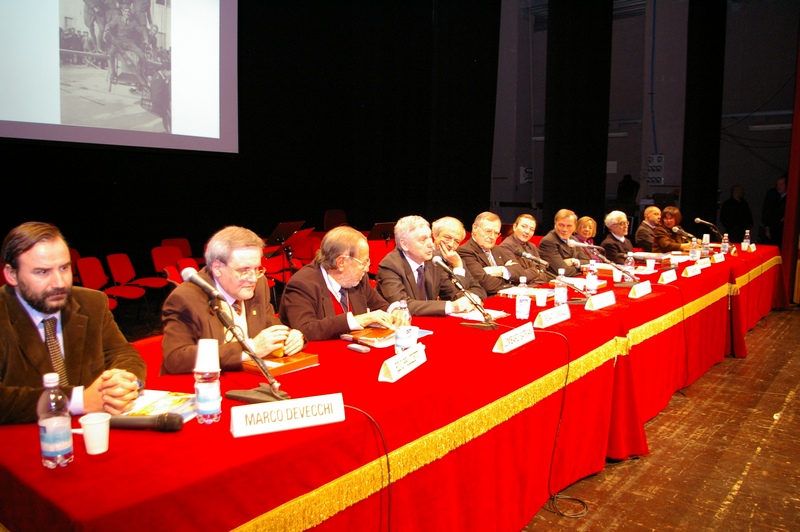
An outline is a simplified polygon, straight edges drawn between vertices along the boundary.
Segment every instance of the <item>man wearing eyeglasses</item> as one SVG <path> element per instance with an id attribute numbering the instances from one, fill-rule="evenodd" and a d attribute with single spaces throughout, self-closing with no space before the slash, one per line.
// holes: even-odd
<path id="1" fill-rule="evenodd" d="M 444 316 L 452 313 L 467 312 L 474 308 L 473 301 L 480 301 L 483 291 L 471 294 L 472 301 L 451 282 L 446 271 L 435 265 L 432 260 L 436 249 L 429 224 L 423 217 L 413 215 L 400 218 L 394 228 L 396 248 L 387 254 L 380 263 L 377 276 L 377 287 L 380 294 L 390 303 L 407 299 L 408 308 L 412 315 L 433 315 Z M 451 266 L 460 283 L 466 288 L 467 280 L 460 256 L 454 253 L 457 263 Z"/>
<path id="2" fill-rule="evenodd" d="M 282 321 L 300 330 L 310 341 L 338 338 L 341 334 L 371 326 L 393 328 L 392 317 L 386 312 L 390 305 L 371 285 L 367 273 L 370 265 L 369 246 L 364 234 L 351 227 L 341 226 L 329 231 L 323 238 L 316 256 L 313 261 L 302 268 L 293 275 L 287 284 L 282 295 L 279 310 Z"/>
<path id="3" fill-rule="evenodd" d="M 589 259 L 581 258 L 580 247 L 570 247 L 567 242 L 576 230 L 577 222 L 577 215 L 569 209 L 561 209 L 556 214 L 554 218 L 555 227 L 543 237 L 539 244 L 540 257 L 549 263 L 548 269 L 554 274 L 563 267 L 566 277 L 580 275 L 580 267 L 582 263 L 588 263 Z"/>
<path id="4" fill-rule="evenodd" d="M 627 253 L 633 251 L 633 246 L 630 240 L 626 236 L 628 232 L 629 224 L 626 214 L 620 211 L 613 211 L 606 215 L 604 223 L 610 232 L 602 242 L 601 245 L 604 249 L 606 253 L 606 258 L 610 261 L 619 264 L 624 264 Z"/>
<path id="5" fill-rule="evenodd" d="M 276 318 L 262 264 L 264 241 L 255 233 L 242 227 L 230 226 L 215 233 L 208 242 L 205 253 L 206 265 L 197 275 L 219 290 L 226 301 L 211 300 L 200 287 L 190 282 L 184 282 L 172 291 L 163 304 L 162 317 L 164 336 L 162 343 L 163 357 L 161 374 L 192 373 L 196 361 L 198 340 L 202 338 L 216 338 L 220 341 L 219 352 L 221 369 L 229 371 L 242 370 L 242 361 L 249 357 L 234 336 L 227 330 L 210 305 L 211 301 L 220 306 L 218 312 L 225 312 L 230 316 L 235 326 L 241 328 L 244 337 L 250 339 L 253 350 L 260 357 L 282 350 L 285 355 L 295 354 L 303 348 L 305 341 L 302 333 L 283 324 Z"/>
<path id="6" fill-rule="evenodd" d="M 469 241 L 458 248 L 458 253 L 461 257 L 468 272 L 482 286 L 489 296 L 494 295 L 502 289 L 510 287 L 519 282 L 519 276 L 526 276 L 525 269 L 517 262 L 514 254 L 496 245 L 501 228 L 501 220 L 497 214 L 490 212 L 483 212 L 478 215 L 472 225 L 472 236 Z"/>

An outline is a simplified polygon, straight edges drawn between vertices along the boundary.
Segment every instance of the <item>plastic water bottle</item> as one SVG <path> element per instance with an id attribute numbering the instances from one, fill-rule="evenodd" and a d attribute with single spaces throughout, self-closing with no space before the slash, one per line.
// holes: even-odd
<path id="1" fill-rule="evenodd" d="M 560 305 L 567 304 L 567 284 L 565 278 L 565 268 L 558 268 L 558 275 L 554 282 L 555 286 L 554 293 L 554 305 L 558 306 Z"/>
<path id="2" fill-rule="evenodd" d="M 219 371 L 213 372 L 195 371 L 195 390 L 197 410 L 197 419 L 200 424 L 211 424 L 219 421 L 221 414 L 221 406 L 220 373 Z"/>
<path id="3" fill-rule="evenodd" d="M 587 271 L 585 279 L 585 283 L 586 291 L 589 295 L 593 295 L 597 293 L 598 285 L 598 279 L 597 268 L 596 264 L 594 260 L 590 260 Z"/>
<path id="4" fill-rule="evenodd" d="M 43 376 L 43 385 L 45 389 L 40 397 L 37 407 L 42 462 L 45 467 L 52 469 L 58 466 L 63 467 L 73 461 L 73 442 L 71 428 L 71 417 L 69 411 L 69 401 L 59 386 L 59 373 L 48 373 Z"/>
<path id="5" fill-rule="evenodd" d="M 517 319 L 527 320 L 529 318 L 530 312 L 531 299 L 528 290 L 527 280 L 526 276 L 520 276 L 519 281 L 519 288 L 524 289 L 519 292 L 516 298 L 515 315 Z"/>
<path id="6" fill-rule="evenodd" d="M 726 232 L 723 236 L 720 250 L 722 254 L 727 254 L 729 251 L 730 246 L 729 237 L 727 233 Z"/>
<path id="7" fill-rule="evenodd" d="M 696 238 L 692 238 L 692 241 L 690 247 L 689 256 L 690 260 L 695 261 L 696 261 L 700 258 L 699 253 L 699 251 Z"/>
<path id="8" fill-rule="evenodd" d="M 634 252 L 628 252 L 625 261 L 625 267 L 632 273 L 635 269 L 635 259 L 633 253 Z"/>
<path id="9" fill-rule="evenodd" d="M 750 231 L 746 229 L 745 233 L 744 238 L 742 241 L 741 246 L 743 251 L 746 251 L 748 247 L 749 249 L 750 243 Z"/>
<path id="10" fill-rule="evenodd" d="M 397 307 L 393 310 L 391 315 L 393 320 L 393 324 L 397 327 L 402 326 L 411 326 L 411 314 L 408 308 L 407 301 L 405 300 L 400 300 Z"/>
<path id="11" fill-rule="evenodd" d="M 710 235 L 708 234 L 704 234 L 702 239 L 701 252 L 701 257 L 707 257 L 709 256 L 710 248 Z"/>

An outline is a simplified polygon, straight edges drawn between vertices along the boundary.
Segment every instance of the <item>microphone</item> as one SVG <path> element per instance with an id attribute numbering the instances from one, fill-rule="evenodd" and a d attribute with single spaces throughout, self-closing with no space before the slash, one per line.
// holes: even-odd
<path id="1" fill-rule="evenodd" d="M 181 414 L 173 413 L 163 413 L 165 414 L 140 416 L 112 416 L 110 420 L 110 428 L 115 429 L 123 429 L 152 430 L 160 432 L 175 432 L 181 430 L 183 426 L 183 418 Z"/>
<path id="2" fill-rule="evenodd" d="M 672 229 L 673 232 L 677 234 L 681 235 L 687 238 L 696 238 L 695 236 L 681 229 L 677 226 L 674 226 Z"/>
<path id="3" fill-rule="evenodd" d="M 484 319 L 484 323 L 461 323 L 466 326 L 490 330 L 496 330 L 498 326 L 490 315 L 485 309 L 478 298 L 464 287 L 452 269 L 446 263 L 441 256 L 437 255 L 433 257 L 432 262 L 443 269 L 447 273 L 451 280 L 458 290 L 464 294 L 467 298 L 481 313 Z"/>
<path id="4" fill-rule="evenodd" d="M 548 262 L 532 254 L 522 250 L 523 249 L 519 249 L 514 253 L 521 257 L 532 261 L 546 268 L 550 265 Z"/>
<path id="5" fill-rule="evenodd" d="M 713 232 L 721 238 L 722 236 L 717 227 L 713 223 L 703 220 L 699 218 L 695 218 L 694 222 L 697 224 L 702 224 L 707 226 L 710 227 Z"/>
<path id="6" fill-rule="evenodd" d="M 190 282 L 201 288 L 210 298 L 225 301 L 224 297 L 219 290 L 200 277 L 197 270 L 188 266 L 181 271 L 181 276 L 184 282 Z"/>
<path id="7" fill-rule="evenodd" d="M 436 265 L 442 268 L 448 275 L 452 277 L 456 277 L 456 275 L 449 265 L 445 263 L 441 256 L 437 256 L 432 257 L 432 262 Z"/>
<path id="8" fill-rule="evenodd" d="M 605 249 L 600 246 L 598 246 L 582 242 L 577 241 L 572 239 L 568 239 L 567 244 L 571 247 L 593 248 L 594 249 L 603 250 Z"/>

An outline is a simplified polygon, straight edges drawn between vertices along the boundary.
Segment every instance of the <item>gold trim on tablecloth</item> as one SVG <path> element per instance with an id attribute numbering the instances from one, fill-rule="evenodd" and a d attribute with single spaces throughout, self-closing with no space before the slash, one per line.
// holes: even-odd
<path id="1" fill-rule="evenodd" d="M 389 453 L 392 482 L 397 481 L 468 443 L 562 389 L 565 381 L 570 385 L 615 357 L 628 342 L 617 337 L 569 363 L 567 376 L 567 366 L 563 366 L 495 401 L 443 427 L 421 437 Z M 382 456 L 308 493 L 287 502 L 235 529 L 238 532 L 265 531 L 269 530 L 300 531 L 316 526 L 338 513 L 383 489 L 387 484 L 386 457 Z"/>

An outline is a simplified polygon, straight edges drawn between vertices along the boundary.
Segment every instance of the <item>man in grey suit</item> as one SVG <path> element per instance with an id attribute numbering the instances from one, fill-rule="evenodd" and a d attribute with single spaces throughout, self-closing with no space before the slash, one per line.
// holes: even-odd
<path id="1" fill-rule="evenodd" d="M 445 270 L 435 265 L 432 261 L 435 249 L 430 226 L 426 220 L 419 216 L 406 216 L 398 221 L 394 229 L 396 248 L 386 255 L 379 265 L 377 277 L 377 289 L 389 303 L 405 299 L 412 315 L 445 315 L 472 310 L 474 306 L 472 301 L 451 282 Z M 459 257 L 457 264 L 451 266 L 460 283 L 466 288 L 467 278 Z M 473 300 L 480 300 L 479 294 L 474 294 Z"/>
<path id="2" fill-rule="evenodd" d="M 581 258 L 580 247 L 570 247 L 567 242 L 575 231 L 577 223 L 577 215 L 569 209 L 560 209 L 555 216 L 555 228 L 546 234 L 539 243 L 539 252 L 541 257 L 549 263 L 548 269 L 553 273 L 557 273 L 559 268 L 563 268 L 567 277 L 581 274 L 580 265 L 590 262 L 588 258 Z"/>
<path id="3" fill-rule="evenodd" d="M 47 373 L 57 372 L 61 374 L 60 386 L 70 398 L 70 410 L 73 415 L 105 411 L 112 414 L 119 414 L 131 409 L 146 376 L 146 364 L 139 354 L 123 336 L 108 307 L 108 298 L 103 292 L 72 286 L 71 261 L 67 244 L 58 228 L 50 224 L 39 222 L 27 222 L 13 229 L 4 239 L 2 247 L 3 273 L 7 284 L 0 289 L 0 373 L 0 424 L 34 422 L 37 418 L 37 403 L 43 391 L 42 376 Z M 51 334 L 59 348 L 47 345 L 46 339 Z M 53 328 L 48 327 L 52 319 L 56 320 Z"/>

